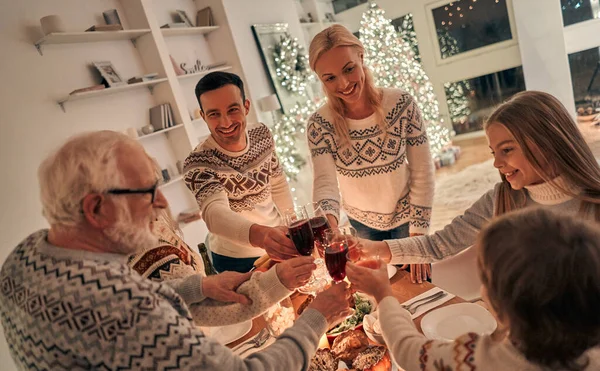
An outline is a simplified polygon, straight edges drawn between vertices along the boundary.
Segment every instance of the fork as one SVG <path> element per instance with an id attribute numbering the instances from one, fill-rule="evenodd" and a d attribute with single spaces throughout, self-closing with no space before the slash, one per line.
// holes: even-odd
<path id="1" fill-rule="evenodd" d="M 412 306 L 407 309 L 411 315 L 414 315 L 419 307 L 429 304 L 438 300 L 448 295 L 447 294 L 447 293 L 443 291 L 440 291 L 438 296 L 433 296 L 428 300 L 421 303 L 415 306 Z"/>
<path id="2" fill-rule="evenodd" d="M 250 350 L 255 348 L 259 348 L 266 343 L 269 338 L 271 338 L 271 334 L 267 331 L 262 337 L 257 336 L 254 340 L 254 344 L 248 348 L 245 349 L 238 354 L 240 356 Z"/>
<path id="3" fill-rule="evenodd" d="M 270 335 L 267 328 L 263 328 L 255 337 L 251 339 L 232 348 L 233 353 L 234 352 L 238 350 L 243 346 L 250 344 L 253 344 L 253 347 L 247 349 L 251 349 L 258 346 L 255 346 L 258 344 L 262 345 L 270 336 Z"/>
<path id="4" fill-rule="evenodd" d="M 431 299 L 437 298 L 445 296 L 445 292 L 443 291 L 438 291 L 438 292 L 415 301 L 407 305 L 401 305 L 402 307 L 410 312 L 410 308 L 414 306 L 416 304 L 420 302 L 427 302 Z M 420 306 L 420 305 L 421 304 L 417 305 Z"/>

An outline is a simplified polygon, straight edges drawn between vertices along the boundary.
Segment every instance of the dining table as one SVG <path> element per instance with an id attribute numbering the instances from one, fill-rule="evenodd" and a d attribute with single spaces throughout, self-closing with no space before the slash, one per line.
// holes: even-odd
<path id="1" fill-rule="evenodd" d="M 394 296 L 402 303 L 415 297 L 435 287 L 432 283 L 427 282 L 419 283 L 412 283 L 410 277 L 410 273 L 403 270 L 398 270 L 394 276 L 390 280 Z M 267 325 L 263 316 L 257 316 L 253 321 L 251 330 L 246 335 L 235 341 L 226 345 L 231 348 L 252 338 Z M 296 293 L 291 296 L 294 309 L 296 311 L 306 299 L 307 295 Z M 460 303 L 465 303 L 465 300 L 455 295 L 452 299 L 440 304 L 437 308 Z M 421 322 L 423 315 L 414 319 L 415 326 L 422 333 Z"/>

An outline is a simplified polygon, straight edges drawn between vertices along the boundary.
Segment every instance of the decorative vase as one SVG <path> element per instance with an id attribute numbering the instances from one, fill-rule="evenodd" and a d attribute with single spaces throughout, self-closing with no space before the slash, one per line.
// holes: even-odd
<path id="1" fill-rule="evenodd" d="M 57 15 L 48 15 L 40 19 L 41 28 L 44 35 L 49 35 L 47 34 L 54 33 L 65 32 L 65 28 L 61 18 Z"/>
<path id="2" fill-rule="evenodd" d="M 141 129 L 142 131 L 145 135 L 150 134 L 154 132 L 154 127 L 151 125 L 146 125 Z"/>

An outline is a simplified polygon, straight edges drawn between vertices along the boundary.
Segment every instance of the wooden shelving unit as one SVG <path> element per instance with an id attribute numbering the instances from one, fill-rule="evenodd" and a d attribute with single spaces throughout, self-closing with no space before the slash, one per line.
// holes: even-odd
<path id="1" fill-rule="evenodd" d="M 86 43 L 121 40 L 130 40 L 135 43 L 135 40 L 140 37 L 151 32 L 151 29 L 140 29 L 136 30 L 108 31 L 78 32 L 50 33 L 39 40 L 34 44 L 40 55 L 43 55 L 42 46 L 56 44 Z"/>
<path id="2" fill-rule="evenodd" d="M 183 180 L 183 175 L 178 175 L 167 182 L 159 186 L 159 188 L 162 188 L 167 187 L 178 182 Z"/>
<path id="3" fill-rule="evenodd" d="M 144 82 L 113 87 L 92 91 L 80 93 L 73 94 L 66 97 L 62 99 L 57 102 L 63 111 L 66 112 L 65 105 L 67 102 L 71 102 L 79 100 L 99 97 L 114 94 L 120 93 L 145 87 L 149 89 L 152 93 L 152 88 L 156 85 L 167 81 L 167 78 L 161 78 L 159 79 L 155 79 L 151 81 Z"/>
<path id="4" fill-rule="evenodd" d="M 220 26 L 210 26 L 206 27 L 191 27 L 171 28 L 167 28 L 161 29 L 163 36 L 167 37 L 172 36 L 196 35 L 199 34 L 208 34 L 213 31 L 217 30 Z"/>

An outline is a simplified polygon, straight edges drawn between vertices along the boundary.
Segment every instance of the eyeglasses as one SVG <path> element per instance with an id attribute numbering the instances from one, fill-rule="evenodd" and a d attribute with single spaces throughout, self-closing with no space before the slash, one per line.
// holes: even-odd
<path id="1" fill-rule="evenodd" d="M 158 179 L 155 184 L 151 187 L 143 189 L 111 189 L 107 191 L 105 193 L 118 195 L 127 194 L 146 194 L 148 193 L 152 195 L 151 202 L 153 205 L 156 198 L 159 183 Z"/>

